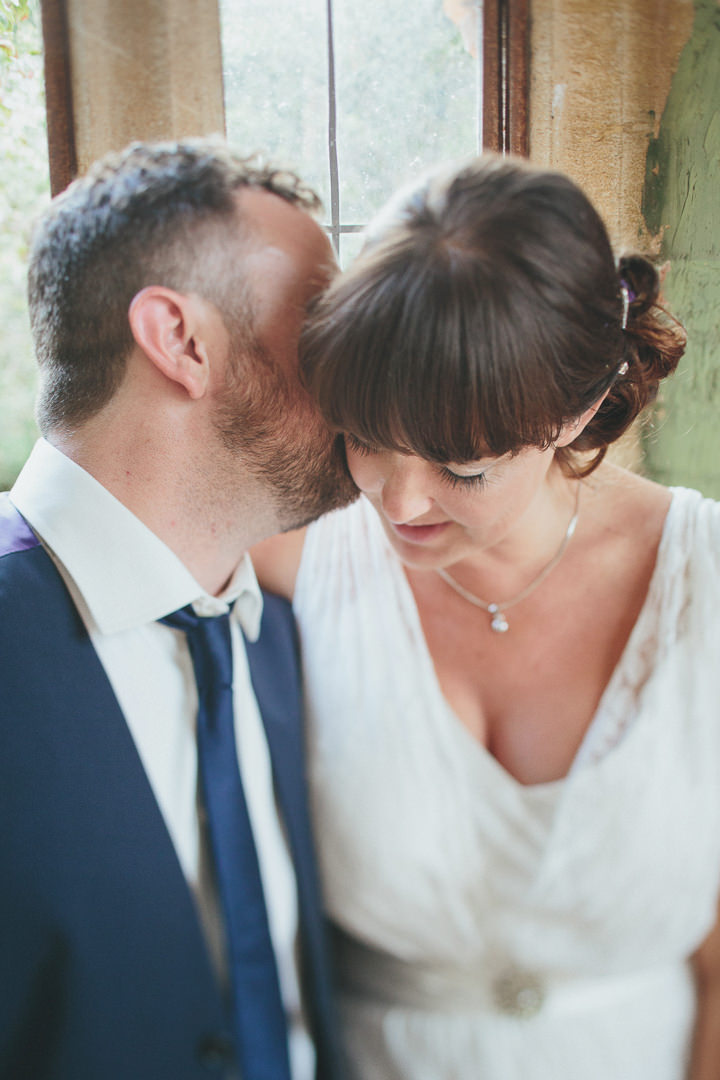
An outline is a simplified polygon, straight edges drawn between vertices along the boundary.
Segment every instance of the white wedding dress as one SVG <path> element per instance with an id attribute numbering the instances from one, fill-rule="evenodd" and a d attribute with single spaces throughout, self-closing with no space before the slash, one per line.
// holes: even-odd
<path id="1" fill-rule="evenodd" d="M 294 601 L 301 634 L 309 712 L 310 773 L 321 868 L 329 913 L 335 925 L 343 1022 L 351 1061 L 347 1080 L 680 1080 L 684 1077 L 696 1001 L 687 959 L 715 922 L 720 875 L 720 506 L 686 489 L 675 489 L 647 600 L 569 775 L 564 780 L 527 787 L 517 783 L 466 731 L 443 698 L 424 639 L 411 590 L 374 512 L 365 499 L 310 526 Z"/>

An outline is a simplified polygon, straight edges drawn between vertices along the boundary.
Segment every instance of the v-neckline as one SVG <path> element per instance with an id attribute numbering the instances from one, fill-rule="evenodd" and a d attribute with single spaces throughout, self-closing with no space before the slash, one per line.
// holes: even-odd
<path id="1" fill-rule="evenodd" d="M 643 603 L 620 656 L 601 695 L 597 706 L 565 775 L 554 780 L 524 784 L 505 768 L 483 743 L 473 736 L 447 700 L 443 690 L 428 646 L 414 594 L 401 562 L 381 528 L 384 541 L 392 558 L 393 573 L 399 577 L 399 588 L 411 619 L 411 629 L 421 651 L 430 688 L 450 723 L 450 730 L 459 730 L 458 738 L 474 749 L 475 755 L 513 789 L 525 798 L 546 797 L 551 793 L 559 793 L 574 776 L 587 766 L 581 764 L 587 744 L 625 672 L 626 668 L 641 647 L 647 636 L 646 624 L 655 605 L 656 596 L 662 588 L 662 571 L 670 536 L 674 528 L 680 489 L 670 488 L 672 497 L 665 516 L 654 565 Z M 647 685 L 648 679 L 639 692 Z"/>

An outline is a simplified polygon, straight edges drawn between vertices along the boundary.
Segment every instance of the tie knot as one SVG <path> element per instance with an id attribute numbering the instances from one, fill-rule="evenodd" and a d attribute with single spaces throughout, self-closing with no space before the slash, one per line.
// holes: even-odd
<path id="1" fill-rule="evenodd" d="M 182 631 L 189 633 L 195 630 L 203 631 L 218 620 L 228 619 L 234 605 L 234 601 L 229 606 L 229 610 L 215 615 L 205 616 L 198 615 L 190 604 L 158 620 L 161 623 Z"/>
<path id="2" fill-rule="evenodd" d="M 195 672 L 199 693 L 212 695 L 232 687 L 232 644 L 230 630 L 230 610 L 214 616 L 198 616 L 191 605 L 187 606 L 157 621 L 186 634 Z"/>

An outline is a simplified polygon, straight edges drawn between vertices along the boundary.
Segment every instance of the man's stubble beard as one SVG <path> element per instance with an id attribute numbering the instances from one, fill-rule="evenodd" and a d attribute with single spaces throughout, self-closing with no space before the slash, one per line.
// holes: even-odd
<path id="1" fill-rule="evenodd" d="M 350 504 L 359 494 L 347 468 L 343 439 L 329 431 L 299 382 L 292 380 L 256 345 L 251 358 L 246 353 L 228 366 L 229 382 L 216 411 L 214 424 L 222 446 L 235 458 L 240 457 L 245 468 L 268 489 L 275 505 L 279 531 L 289 531 L 306 525 L 328 512 Z"/>

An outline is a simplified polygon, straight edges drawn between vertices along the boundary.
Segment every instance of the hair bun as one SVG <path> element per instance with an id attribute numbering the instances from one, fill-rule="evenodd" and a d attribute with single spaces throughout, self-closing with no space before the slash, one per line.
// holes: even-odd
<path id="1" fill-rule="evenodd" d="M 620 280 L 625 283 L 633 295 L 630 306 L 638 313 L 645 311 L 658 302 L 660 290 L 660 276 L 654 264 L 645 256 L 638 254 L 629 254 L 621 257 L 618 266 Z"/>
<path id="2" fill-rule="evenodd" d="M 617 377 L 601 407 L 574 445 L 578 450 L 599 449 L 602 454 L 607 446 L 620 437 L 638 415 L 656 398 L 660 382 L 675 370 L 683 354 L 686 342 L 684 327 L 660 304 L 660 275 L 651 261 L 643 255 L 633 254 L 620 257 L 618 268 L 619 278 L 631 292 L 627 323 L 623 330 L 624 350 Z"/>

